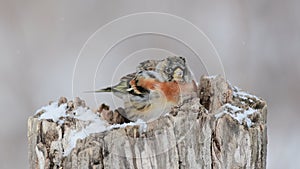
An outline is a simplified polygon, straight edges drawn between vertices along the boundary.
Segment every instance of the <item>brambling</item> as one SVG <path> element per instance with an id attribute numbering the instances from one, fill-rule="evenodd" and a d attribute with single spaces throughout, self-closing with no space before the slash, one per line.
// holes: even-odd
<path id="1" fill-rule="evenodd" d="M 122 115 L 126 118 L 132 121 L 136 121 L 137 119 L 141 119 L 145 121 L 151 121 L 171 111 L 172 107 L 177 105 L 190 98 L 196 93 L 196 85 L 186 64 L 185 58 L 181 57 L 173 56 L 160 60 L 148 60 L 141 63 L 137 66 L 137 71 L 122 77 L 117 85 L 94 91 L 95 92 L 113 92 L 113 94 L 124 101 L 124 105 L 125 111 Z"/>

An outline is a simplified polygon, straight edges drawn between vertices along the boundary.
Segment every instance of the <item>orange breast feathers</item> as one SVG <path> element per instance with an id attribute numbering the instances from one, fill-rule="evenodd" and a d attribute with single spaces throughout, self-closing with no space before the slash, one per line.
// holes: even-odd
<path id="1" fill-rule="evenodd" d="M 179 100 L 181 94 L 184 94 L 192 92 L 196 92 L 196 86 L 194 81 L 191 83 L 179 83 L 175 81 L 169 82 L 159 82 L 158 80 L 151 78 L 146 78 L 148 79 L 142 78 L 140 78 L 137 85 L 142 87 L 148 90 L 156 90 L 161 91 L 168 101 L 175 103 L 177 103 Z"/>
<path id="2" fill-rule="evenodd" d="M 176 82 L 162 82 L 164 83 L 160 83 L 159 86 L 160 89 L 163 93 L 167 100 L 171 102 L 176 103 L 179 101 L 180 94 L 181 92 L 180 85 Z"/>
<path id="3" fill-rule="evenodd" d="M 173 103 L 178 103 L 179 100 L 182 95 L 190 94 L 197 91 L 197 88 L 195 82 L 193 81 L 189 83 L 185 83 L 172 81 L 173 82 L 164 82 L 159 84 L 159 88 L 162 90 L 168 101 L 175 102 Z"/>
<path id="4" fill-rule="evenodd" d="M 172 102 L 177 103 L 177 102 L 179 98 L 180 88 L 177 82 L 161 82 L 153 78 L 140 78 L 139 77 L 138 82 L 135 80 L 130 81 L 130 84 L 135 90 L 136 86 L 139 86 L 145 89 L 150 90 L 154 90 L 162 92 L 162 93 L 166 98 L 167 100 Z"/>

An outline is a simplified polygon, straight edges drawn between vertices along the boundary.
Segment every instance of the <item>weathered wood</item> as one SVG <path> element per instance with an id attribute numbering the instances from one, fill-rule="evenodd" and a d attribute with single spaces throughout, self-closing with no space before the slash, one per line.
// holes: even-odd
<path id="1" fill-rule="evenodd" d="M 29 118 L 28 123 L 28 140 L 30 168 L 118 168 L 184 168 L 188 169 L 193 168 L 205 168 L 209 169 L 218 168 L 250 168 L 248 169 L 266 168 L 267 137 L 266 122 L 266 103 L 261 99 L 243 92 L 236 88 L 231 86 L 222 78 L 218 76 L 214 77 L 202 76 L 199 89 L 199 98 L 195 98 L 175 109 L 169 114 L 147 124 L 147 128 L 145 130 L 142 125 L 129 125 L 125 127 L 114 127 L 109 130 L 92 134 L 88 133 L 85 137 L 75 140 L 74 148 L 70 149 L 70 138 L 75 131 L 84 131 L 90 123 L 81 119 L 72 118 L 72 116 L 62 117 L 63 121 L 57 121 L 40 119 L 42 111 Z M 69 115 L 81 106 L 83 101 L 77 100 L 67 106 Z M 60 99 L 59 104 L 67 103 L 66 99 Z M 65 153 L 68 149 L 71 153 Z M 107 127 L 111 126 L 107 122 Z"/>
<path id="2" fill-rule="evenodd" d="M 200 82 L 199 91 L 200 91 L 199 95 L 201 103 L 205 108 L 211 112 L 215 112 L 218 109 L 223 105 L 232 101 L 232 89 L 231 89 L 229 84 L 220 76 L 202 76 Z"/>

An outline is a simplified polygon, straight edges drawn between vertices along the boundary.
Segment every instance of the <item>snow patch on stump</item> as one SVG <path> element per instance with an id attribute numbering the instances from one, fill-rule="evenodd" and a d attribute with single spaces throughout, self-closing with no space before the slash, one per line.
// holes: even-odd
<path id="1" fill-rule="evenodd" d="M 70 129 L 65 131 L 63 138 L 59 138 L 57 141 L 61 143 L 64 150 L 64 156 L 68 156 L 72 150 L 76 147 L 76 143 L 78 139 L 83 139 L 94 133 L 99 133 L 107 131 L 118 128 L 124 128 L 128 126 L 140 126 L 140 133 L 145 132 L 147 127 L 146 121 L 139 120 L 134 122 L 119 124 L 110 125 L 107 121 L 103 120 L 100 116 L 92 111 L 86 107 L 78 106 L 74 109 L 70 111 L 67 103 L 60 104 L 60 106 L 58 102 L 52 102 L 51 104 L 43 107 L 37 110 L 35 114 L 39 120 L 50 120 L 62 126 L 68 123 L 76 123 L 76 125 L 71 125 Z"/>
<path id="2" fill-rule="evenodd" d="M 251 108 L 250 108 L 247 110 L 243 110 L 243 109 L 228 103 L 224 105 L 220 108 L 221 110 L 221 112 L 216 114 L 215 117 L 218 118 L 222 117 L 225 114 L 229 114 L 232 118 L 236 120 L 241 124 L 245 121 L 248 127 L 251 127 L 253 124 L 252 120 L 249 117 L 249 115 L 251 115 L 258 111 Z"/>

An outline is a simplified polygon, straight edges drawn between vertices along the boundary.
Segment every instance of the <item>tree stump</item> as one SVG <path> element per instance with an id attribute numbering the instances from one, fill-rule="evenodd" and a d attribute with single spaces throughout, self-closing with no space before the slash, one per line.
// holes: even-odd
<path id="1" fill-rule="evenodd" d="M 142 122 L 118 124 L 112 124 L 102 119 L 103 117 L 87 108 L 83 100 L 77 99 L 69 102 L 64 98 L 40 109 L 37 113 L 28 119 L 28 140 L 30 168 L 100 168 L 156 168 L 160 169 L 171 168 L 181 168 L 192 169 L 205 168 L 209 169 L 220 168 L 240 168 L 253 169 L 266 168 L 267 134 L 266 118 L 267 114 L 267 105 L 262 99 L 247 93 L 229 84 L 220 76 L 202 76 L 199 85 L 198 97 L 175 108 L 168 114 L 154 121 L 147 123 Z"/>

